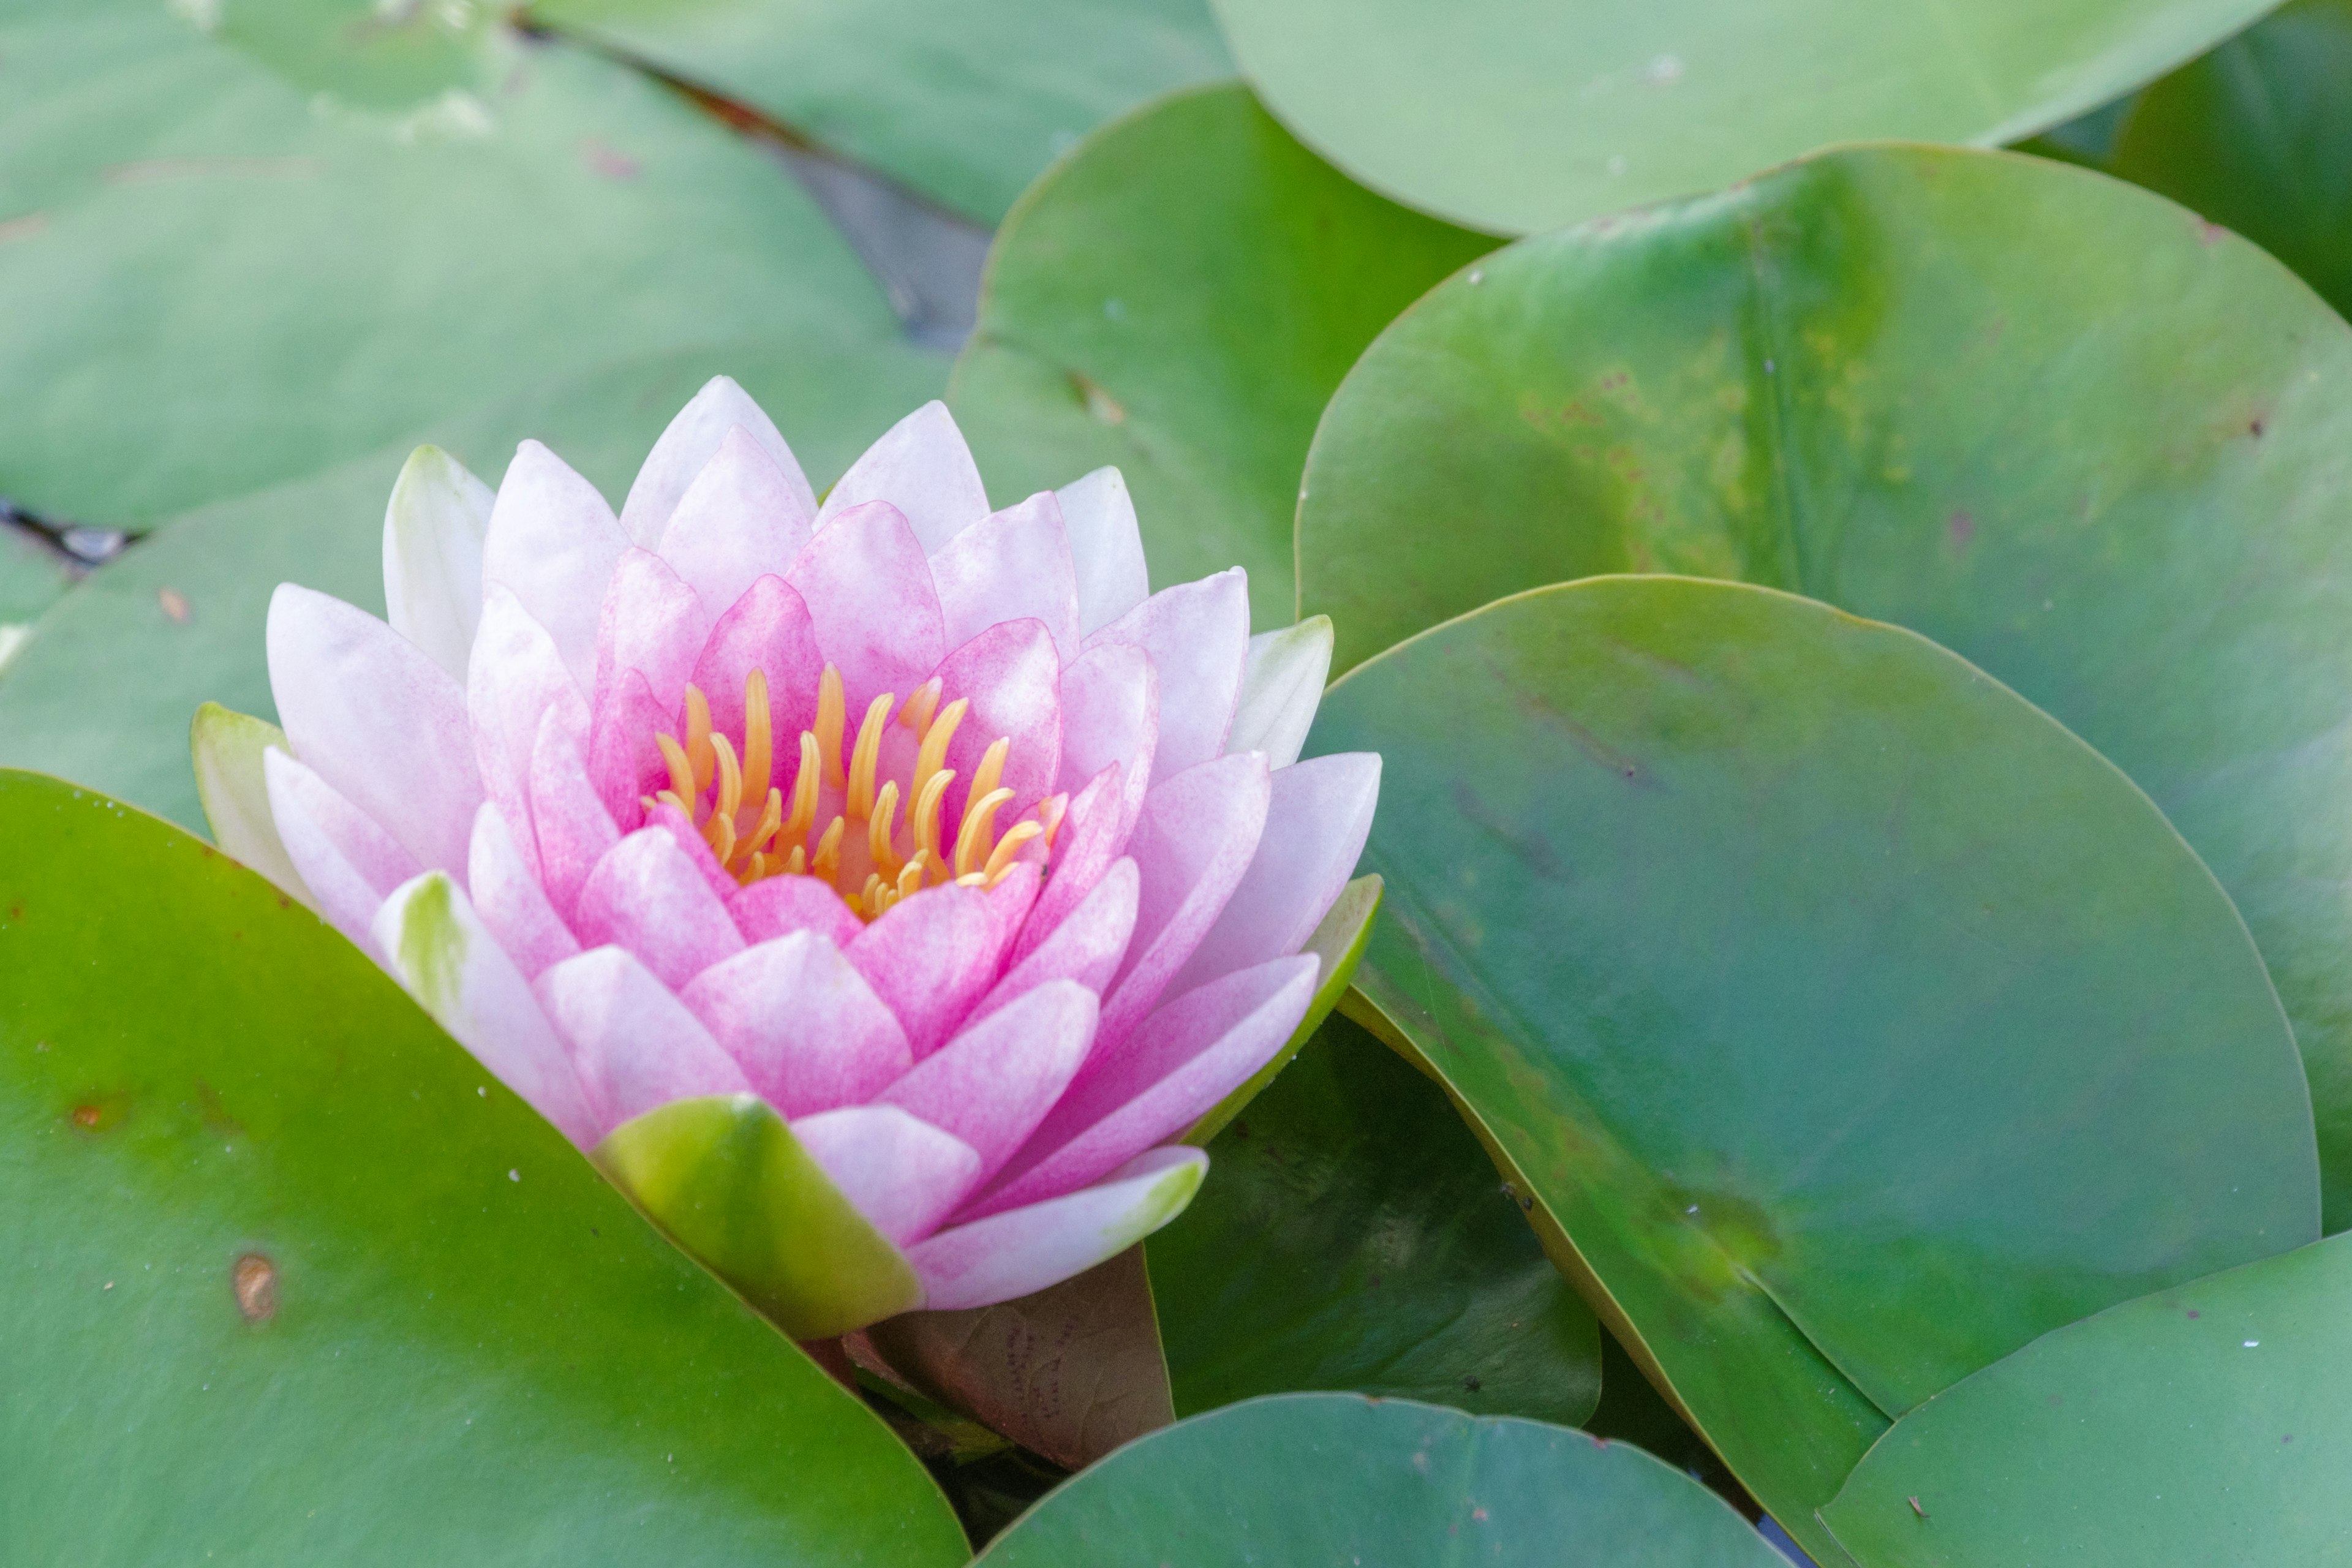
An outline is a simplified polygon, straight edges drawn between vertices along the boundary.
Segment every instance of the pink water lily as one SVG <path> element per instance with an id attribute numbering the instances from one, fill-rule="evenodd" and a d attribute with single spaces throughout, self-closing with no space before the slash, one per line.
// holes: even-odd
<path id="1" fill-rule="evenodd" d="M 890 430 L 818 501 L 765 414 L 728 379 L 708 384 L 661 436 L 619 511 L 543 446 L 524 443 L 495 493 L 431 447 L 410 460 L 386 516 L 385 619 L 292 584 L 272 599 L 266 646 L 282 731 L 216 712 L 197 726 L 198 776 L 222 847 L 295 891 L 399 980 L 479 1060 L 584 1150 L 672 1102 L 718 1096 L 771 1106 L 841 1197 L 906 1260 L 927 1307 L 975 1307 L 1037 1290 L 1110 1257 L 1182 1208 L 1206 1162 L 1177 1139 L 1285 1046 L 1327 978 L 1307 942 L 1353 871 L 1376 805 L 1379 759 L 1360 753 L 1297 762 L 1329 664 L 1328 621 L 1253 636 L 1239 569 L 1150 594 L 1134 510 L 1115 468 L 995 510 L 949 412 L 930 403 Z"/>

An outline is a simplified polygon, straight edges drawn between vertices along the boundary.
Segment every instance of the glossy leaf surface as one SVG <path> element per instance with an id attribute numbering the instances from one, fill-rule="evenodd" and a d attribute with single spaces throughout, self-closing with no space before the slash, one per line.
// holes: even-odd
<path id="1" fill-rule="evenodd" d="M 2316 1236 L 2317 1175 L 2304 1082 L 2277 1001 L 2228 899 L 2142 794 L 2049 717 L 1925 638 L 1769 590 L 1690 579 L 1618 577 L 1526 593 L 1404 644 L 1349 674 L 1326 697 L 1313 746 L 1383 752 L 1383 802 L 1366 856 L 1388 896 L 1357 984 L 1475 1115 L 1515 1182 L 1567 1235 L 1561 1255 L 1748 1486 L 1799 1537 L 1887 1419 L 2050 1329 L 2149 1289 L 2296 1246 Z"/>

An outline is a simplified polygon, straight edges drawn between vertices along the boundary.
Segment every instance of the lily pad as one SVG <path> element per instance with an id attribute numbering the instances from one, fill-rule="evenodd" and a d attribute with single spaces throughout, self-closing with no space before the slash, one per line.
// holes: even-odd
<path id="1" fill-rule="evenodd" d="M 1298 526 L 1305 609 L 1333 616 L 1342 670 L 1400 638 L 1514 591 L 1602 572 L 1661 571 L 1749 579 L 1916 629 L 1967 658 L 2063 721 L 2145 787 L 2220 878 L 2250 925 L 2298 1033 L 2317 1110 L 2330 1227 L 2352 1225 L 2352 905 L 2340 895 L 2352 871 L 2352 331 L 2274 259 L 2164 200 L 2087 171 L 2011 154 L 1876 147 L 1827 153 L 1722 195 L 1519 243 L 1438 289 L 1379 340 L 1338 394 L 1318 436 Z"/>
<path id="2" fill-rule="evenodd" d="M 1292 526 L 1307 447 L 1324 405 L 1364 346 L 1412 299 L 1495 242 L 1411 213 L 1362 190 L 1297 143 L 1236 84 L 1176 93 L 1093 135 L 1039 184 L 1007 220 L 992 253 L 977 330 L 956 367 L 950 400 L 1001 503 L 1108 463 L 1119 466 L 1135 499 L 1156 588 L 1237 564 L 1249 570 L 1254 623 L 1269 627 L 1295 619 Z"/>
<path id="3" fill-rule="evenodd" d="M 2305 1083 L 2275 994 L 2228 898 L 2142 793 L 2071 733 L 1961 659 L 1916 635 L 1752 585 L 1651 576 L 1601 579 L 1521 594 L 1403 644 L 1344 677 L 1325 700 L 1311 747 L 1383 752 L 1383 804 L 1364 858 L 1388 889 L 1357 986 L 1448 1086 L 1538 1217 L 1557 1224 L 1555 1256 L 1753 1493 L 1809 1550 L 1835 1560 L 1812 1517 L 1890 1418 L 2047 1331 L 2127 1298 L 2300 1245 L 2317 1236 L 2317 1174 Z"/>
<path id="4" fill-rule="evenodd" d="M 1476 1562 L 1507 1567 L 1785 1568 L 1783 1562 L 1726 1503 L 1640 1449 L 1533 1421 L 1475 1417 L 1407 1401 L 1305 1393 L 1269 1397 L 1201 1415 L 1139 1440 L 1061 1486 L 1013 1524 L 977 1560 L 989 1568 L 1059 1568 L 1078 1563 L 1183 1563 L 1187 1568 L 1242 1568 L 1242 1564 Z"/>
<path id="5" fill-rule="evenodd" d="M 1827 143 L 1881 138 L 1997 145 L 2066 120 L 2198 55 L 2262 15 L 2268 0 L 1979 0 L 1969 5 L 1857 6 L 1844 0 L 1661 0 L 1637 6 L 1583 0 L 1464 0 L 1440 8 L 1407 0 L 1215 0 L 1219 18 L 1244 71 L 1276 114 L 1317 150 L 1373 188 L 1434 215 L 1501 233 L 1527 233 L 1712 188 Z"/>
<path id="6" fill-rule="evenodd" d="M 1943 1394 L 1895 1424 L 1822 1514 L 1837 1539 L 1873 1568 L 2010 1568 L 2042 1563 L 2107 1568 L 2335 1562 L 2352 1530 L 2352 1502 L 2342 1485 L 2343 1456 L 2352 1446 L 2352 1327 L 2343 1305 L 2352 1295 L 2352 1237 L 2341 1237 L 2130 1302 L 2053 1333 Z"/>
<path id="7" fill-rule="evenodd" d="M 1577 1425 L 1591 1415 L 1601 1391 L 1599 1328 L 1591 1313 L 1546 1258 L 1515 1194 L 1500 1187 L 1493 1165 L 1439 1087 L 1344 1016 L 1332 1017 L 1277 1079 L 1209 1144 L 1213 1173 L 1184 1214 L 1147 1243 L 1177 1410 L 1187 1415 L 1281 1390 L 1346 1390 Z"/>
<path id="8" fill-rule="evenodd" d="M 6 1510 L 11 1552 L 29 1561 L 489 1562 L 558 1564 L 666 1562 L 953 1565 L 964 1558 L 961 1530 L 924 1471 L 868 1411 L 640 1218 L 575 1150 L 432 1024 L 351 945 L 265 882 L 178 831 L 87 789 L 15 772 L 0 775 L 0 1138 L 13 1194 L 0 1233 L 10 1260 Z"/>

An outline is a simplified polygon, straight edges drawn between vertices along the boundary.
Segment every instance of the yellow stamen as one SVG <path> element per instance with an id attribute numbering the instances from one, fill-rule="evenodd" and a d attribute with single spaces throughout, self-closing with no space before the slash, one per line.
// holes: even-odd
<path id="1" fill-rule="evenodd" d="M 718 793 L 712 821 L 726 820 L 729 824 L 731 837 L 733 824 L 743 797 L 743 775 L 732 744 L 723 733 L 714 733 L 710 741 L 716 758 L 718 775 Z"/>
<path id="2" fill-rule="evenodd" d="M 990 857 L 982 873 L 991 886 L 1008 870 L 1020 848 L 1031 839 L 1037 837 L 1044 832 L 1042 826 L 1034 821 L 1024 819 L 1009 829 Z"/>
<path id="3" fill-rule="evenodd" d="M 783 874 L 799 875 L 809 874 L 805 846 L 794 845 L 784 860 L 782 868 Z"/>
<path id="4" fill-rule="evenodd" d="M 801 763 L 794 784 L 791 812 L 782 834 L 785 842 L 803 843 L 814 824 L 823 766 L 821 751 L 816 735 L 803 731 L 800 742 Z"/>
<path id="5" fill-rule="evenodd" d="M 895 891 L 898 899 L 904 899 L 923 887 L 929 858 L 925 852 L 920 851 L 906 864 L 898 876 Z"/>
<path id="6" fill-rule="evenodd" d="M 856 903 L 868 919 L 878 916 L 884 910 L 883 897 L 885 889 L 881 876 L 870 872 Z"/>
<path id="7" fill-rule="evenodd" d="M 814 729 L 823 761 L 823 782 L 837 789 L 843 786 L 845 776 L 842 747 L 846 710 L 842 677 L 835 667 L 826 664 L 820 678 L 818 710 Z"/>
<path id="8" fill-rule="evenodd" d="M 739 852 L 759 855 L 765 847 L 782 824 L 782 802 L 781 790 L 770 787 L 763 808 L 750 835 L 741 840 Z"/>
<path id="9" fill-rule="evenodd" d="M 924 738 L 939 705 L 943 688 L 941 679 L 935 677 L 915 690 L 899 713 L 899 722 L 913 732 L 919 742 Z"/>
<path id="10" fill-rule="evenodd" d="M 874 808 L 876 777 L 880 744 L 896 696 L 886 692 L 871 701 L 859 729 L 853 755 L 848 767 L 845 789 L 845 814 L 862 821 L 870 816 Z"/>
<path id="11" fill-rule="evenodd" d="M 928 858 L 932 865 L 943 865 L 945 858 L 939 841 L 943 800 L 947 786 L 956 776 L 951 769 L 934 773 L 923 786 L 909 820 L 909 827 L 918 846 L 917 858 Z"/>
<path id="12" fill-rule="evenodd" d="M 686 704 L 688 711 L 688 732 L 684 752 L 693 765 L 693 789 L 690 797 L 697 797 L 711 784 L 714 772 L 714 757 L 710 744 L 711 722 L 707 698 L 697 687 L 689 683 L 686 688 Z"/>
<path id="13" fill-rule="evenodd" d="M 656 735 L 656 743 L 668 768 L 671 788 L 663 794 L 686 813 L 690 822 L 695 813 L 686 803 L 698 801 L 700 790 L 694 781 L 693 770 L 687 752 L 674 738 L 665 733 Z"/>
<path id="14" fill-rule="evenodd" d="M 693 814 L 687 802 L 679 797 L 674 791 L 665 790 L 656 797 L 657 804 L 670 806 L 677 810 L 691 823 Z"/>
<path id="15" fill-rule="evenodd" d="M 745 737 L 741 766 L 745 798 L 756 801 L 763 797 L 772 784 L 772 740 L 768 685 L 764 671 L 756 668 L 747 675 L 745 688 Z"/>
<path id="16" fill-rule="evenodd" d="M 914 795 L 919 800 L 924 796 L 931 780 L 943 768 L 946 751 L 969 708 L 968 700 L 959 699 L 947 706 L 921 736 L 911 781 Z"/>
<path id="17" fill-rule="evenodd" d="M 1043 826 L 1045 845 L 1049 851 L 1054 846 L 1060 827 L 1066 815 L 1068 797 L 1066 794 L 1058 794 L 1039 804 L 1036 809 L 1037 817 Z"/>
<path id="18" fill-rule="evenodd" d="M 823 833 L 811 860 L 811 868 L 814 874 L 828 880 L 832 880 L 838 872 L 841 843 L 845 830 L 845 819 L 837 816 Z"/>
<path id="19" fill-rule="evenodd" d="M 976 870 L 990 853 L 992 836 L 992 819 L 997 809 L 1013 796 L 1010 788 L 993 788 L 970 806 L 960 828 L 954 857 L 955 870 L 959 878 Z"/>
<path id="20" fill-rule="evenodd" d="M 894 780 L 882 784 L 868 823 L 867 844 L 870 859 L 877 871 L 886 878 L 895 879 L 903 863 L 896 852 L 892 839 L 898 796 L 898 786 Z"/>
<path id="21" fill-rule="evenodd" d="M 725 867 L 731 858 L 735 847 L 735 833 L 733 818 L 730 816 L 714 813 L 706 830 L 709 841 L 720 866 Z"/>
<path id="22" fill-rule="evenodd" d="M 967 800 L 979 799 L 997 789 L 1009 753 L 1010 739 L 1000 737 L 988 747 L 974 772 Z"/>
<path id="23" fill-rule="evenodd" d="M 739 886 L 748 886 L 765 878 L 769 869 L 769 858 L 764 853 L 754 851 L 750 857 L 744 868 L 734 875 Z"/>

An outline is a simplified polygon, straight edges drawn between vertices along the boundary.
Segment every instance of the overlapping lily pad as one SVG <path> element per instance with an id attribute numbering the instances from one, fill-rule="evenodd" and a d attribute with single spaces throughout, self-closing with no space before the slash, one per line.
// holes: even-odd
<path id="1" fill-rule="evenodd" d="M 1426 211 L 1501 233 L 1528 233 L 1716 186 L 1827 143 L 1885 137 L 1990 145 L 2014 140 L 2087 110 L 2199 54 L 2263 14 L 2267 0 L 1979 0 L 1969 5 L 1857 5 L 1840 0 L 1658 0 L 1639 6 L 1589 0 L 1461 0 L 1444 7 L 1395 0 L 1216 0 L 1218 15 L 1242 68 L 1273 110 L 1309 144 L 1371 186 Z"/>
<path id="2" fill-rule="evenodd" d="M 1642 1450 L 1543 1423 L 1470 1415 L 1411 1402 L 1312 1393 L 1273 1396 L 1198 1416 L 1134 1443 L 1055 1490 L 1000 1536 L 977 1561 L 992 1568 L 1060 1568 L 1073 1563 L 1181 1563 L 1192 1568 L 1271 1564 L 1474 1562 L 1519 1568 L 1588 1563 L 1619 1568 L 1781 1568 L 1781 1561 L 1729 1506 Z"/>
<path id="3" fill-rule="evenodd" d="M 1828 1551 L 1812 1515 L 1891 1417 L 2059 1324 L 2148 1290 L 2298 1246 L 2317 1235 L 2317 1173 L 2303 1076 L 2273 993 L 2229 900 L 2145 796 L 2071 733 L 1963 661 L 1916 635 L 1766 589 L 1687 578 L 1609 578 L 1519 595 L 1409 642 L 1351 672 L 1326 699 L 1312 746 L 1384 753 L 1383 799 L 1365 862 L 1387 879 L 1387 901 L 1357 984 L 1460 1099 L 1521 1190 L 1566 1234 L 1558 1254 L 1750 1489 L 1809 1547 Z"/>
<path id="4" fill-rule="evenodd" d="M 562 1563 L 866 1563 L 946 1567 L 964 1560 L 961 1531 L 923 1470 L 868 1412 L 637 1215 L 574 1149 L 439 1031 L 351 945 L 262 880 L 186 837 L 95 793 L 26 773 L 0 773 L 0 1154 L 16 1195 L 0 1226 L 10 1265 L 5 1507 L 11 1553 L 27 1560 Z"/>
<path id="5" fill-rule="evenodd" d="M 1523 242 L 1444 285 L 1380 339 L 1335 398 L 1311 457 L 1298 530 L 1306 609 L 1333 616 L 1341 669 L 1406 635 L 1514 591 L 1598 572 L 1658 570 L 1752 579 L 1917 629 L 1969 658 L 2066 723 L 2145 787 L 2220 877 L 2252 929 L 2298 1033 L 2317 1105 L 2330 1226 L 2352 1224 L 2352 331 L 2277 262 L 2186 211 L 2126 184 L 2038 159 L 1918 147 L 1834 152 L 1718 195 Z"/>
<path id="6" fill-rule="evenodd" d="M 1366 343 L 1416 296 L 1495 242 L 1411 213 L 1362 190 L 1298 145 L 1237 85 L 1175 94 L 1097 133 L 1037 186 L 1006 222 L 992 256 L 978 330 L 957 366 L 950 400 L 1001 503 L 1109 462 L 1119 466 L 1134 495 L 1157 587 L 1240 563 L 1250 572 L 1254 620 L 1265 626 L 1294 619 L 1292 521 L 1308 442 L 1325 403 Z"/>

